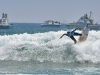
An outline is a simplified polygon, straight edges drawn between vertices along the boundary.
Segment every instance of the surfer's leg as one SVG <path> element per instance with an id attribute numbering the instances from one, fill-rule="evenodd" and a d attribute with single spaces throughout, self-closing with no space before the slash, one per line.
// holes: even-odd
<path id="1" fill-rule="evenodd" d="M 81 36 L 83 34 L 77 33 L 75 31 L 74 35 L 78 35 Z"/>
<path id="2" fill-rule="evenodd" d="M 74 41 L 75 45 L 77 41 L 76 40 L 73 36 L 69 37 Z"/>

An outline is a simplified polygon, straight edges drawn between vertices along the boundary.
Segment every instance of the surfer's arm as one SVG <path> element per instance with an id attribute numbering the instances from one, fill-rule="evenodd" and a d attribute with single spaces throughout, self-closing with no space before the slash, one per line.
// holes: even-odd
<path id="1" fill-rule="evenodd" d="M 75 31 L 79 28 L 76 28 L 72 31 Z"/>
<path id="2" fill-rule="evenodd" d="M 60 38 L 61 38 L 65 35 L 67 34 L 63 34 Z"/>
<path id="3" fill-rule="evenodd" d="M 76 28 L 72 31 L 81 30 L 85 31 L 84 30 L 83 28 L 82 28 Z"/>

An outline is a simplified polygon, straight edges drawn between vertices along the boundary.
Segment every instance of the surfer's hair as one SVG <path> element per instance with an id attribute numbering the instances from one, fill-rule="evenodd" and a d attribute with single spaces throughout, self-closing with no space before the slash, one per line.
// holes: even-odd
<path id="1" fill-rule="evenodd" d="M 71 33 L 69 32 L 71 31 L 67 31 L 67 34 Z"/>

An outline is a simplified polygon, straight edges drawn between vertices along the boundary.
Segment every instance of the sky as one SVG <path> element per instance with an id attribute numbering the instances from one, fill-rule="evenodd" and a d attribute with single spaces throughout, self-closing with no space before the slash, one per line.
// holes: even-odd
<path id="1" fill-rule="evenodd" d="M 59 21 L 63 23 L 76 22 L 79 18 L 85 14 L 90 14 L 90 11 L 92 11 L 93 15 L 93 19 L 95 24 L 96 22 L 100 23 L 100 0 L 0 0 L 0 18 L 2 18 L 2 13 L 7 13 L 8 15 L 9 22 L 22 23 L 42 23 L 47 20 L 50 20 Z"/>

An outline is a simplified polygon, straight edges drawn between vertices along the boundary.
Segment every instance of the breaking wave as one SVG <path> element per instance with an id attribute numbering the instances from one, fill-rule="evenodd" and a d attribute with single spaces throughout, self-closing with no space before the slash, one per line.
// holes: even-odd
<path id="1" fill-rule="evenodd" d="M 29 60 L 43 62 L 49 61 L 52 62 L 70 63 L 73 62 L 88 62 L 99 63 L 100 61 L 100 35 L 100 31 L 90 31 L 89 34 L 87 41 L 80 43 L 74 44 L 74 43 L 70 38 L 65 36 L 61 39 L 58 38 L 64 33 L 66 33 L 66 31 L 59 31 L 55 32 L 53 31 L 49 31 L 51 32 L 40 33 L 30 34 L 26 33 L 22 34 L 4 35 L 0 36 L 0 59 L 1 61 L 5 60 L 9 60 L 24 61 L 31 61 Z M 75 38 L 78 39 L 77 35 Z M 79 30 L 78 32 L 80 32 Z"/>

